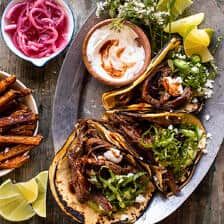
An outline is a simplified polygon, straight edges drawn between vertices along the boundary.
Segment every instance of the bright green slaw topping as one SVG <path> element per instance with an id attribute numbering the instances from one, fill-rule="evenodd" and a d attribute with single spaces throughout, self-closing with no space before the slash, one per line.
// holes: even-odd
<path id="1" fill-rule="evenodd" d="M 124 209 L 129 206 L 136 202 L 135 201 L 135 200 L 138 195 L 144 193 L 148 182 L 149 181 L 145 172 L 130 173 L 126 175 L 117 175 L 112 172 L 113 171 L 108 170 L 109 176 L 106 178 L 101 175 L 92 175 L 89 181 L 92 184 L 99 190 L 103 193 L 112 205 L 117 209 Z M 106 169 L 108 168 L 102 167 L 102 169 Z"/>
<path id="2" fill-rule="evenodd" d="M 151 128 L 146 131 L 142 136 L 142 140 L 141 144 L 146 148 L 153 150 L 156 161 L 163 166 L 171 169 L 176 177 L 180 177 L 186 167 L 190 166 L 196 158 L 198 151 L 198 145 L 200 140 L 202 136 L 201 136 L 200 132 L 196 126 L 189 126 L 183 125 L 176 128 L 169 126 L 171 128 L 164 128 L 155 126 L 151 126 Z"/>

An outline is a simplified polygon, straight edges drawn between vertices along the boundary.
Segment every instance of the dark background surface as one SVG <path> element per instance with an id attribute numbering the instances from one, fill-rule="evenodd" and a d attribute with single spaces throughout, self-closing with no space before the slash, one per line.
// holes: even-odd
<path id="1" fill-rule="evenodd" d="M 33 151 L 31 154 L 31 160 L 24 166 L 20 169 L 14 171 L 9 175 L 3 178 L 0 178 L 0 182 L 8 178 L 18 181 L 24 181 L 31 178 L 41 171 L 48 169 L 54 154 L 51 132 L 51 115 L 52 107 L 56 84 L 59 72 L 65 55 L 56 58 L 43 68 L 36 68 L 31 64 L 20 59 L 11 53 L 5 45 L 1 37 L 0 42 L 0 70 L 3 70 L 9 73 L 16 74 L 19 79 L 26 85 L 34 90 L 34 96 L 38 105 L 40 116 L 40 133 L 44 135 L 45 139 L 41 146 Z M 215 162 L 206 177 L 197 189 L 187 201 L 172 215 L 160 224 L 224 224 L 224 147 L 222 147 Z M 43 223 L 52 224 L 73 223 L 70 219 L 66 218 L 60 210 L 51 195 L 50 191 L 48 191 L 47 206 L 47 219 L 44 219 L 36 217 L 24 223 L 31 224 L 41 224 Z M 79 28 L 94 5 L 95 1 L 87 0 L 69 0 L 77 16 L 77 22 Z M 213 0 L 214 4 L 218 6 L 223 13 L 224 11 L 224 0 Z M 1 0 L 0 5 L 0 15 L 2 15 L 3 10 L 8 1 Z M 8 224 L 9 222 L 0 219 L 0 224 Z M 219 19 L 223 22 L 223 17 Z"/>

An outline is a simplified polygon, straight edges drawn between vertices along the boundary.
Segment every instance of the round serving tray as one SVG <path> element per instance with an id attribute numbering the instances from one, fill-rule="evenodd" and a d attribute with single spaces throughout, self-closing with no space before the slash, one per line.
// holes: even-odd
<path id="1" fill-rule="evenodd" d="M 84 24 L 74 40 L 68 52 L 63 65 L 61 71 L 58 81 L 53 109 L 52 129 L 55 152 L 59 150 L 72 130 L 77 119 L 85 117 L 94 118 L 100 118 L 103 111 L 101 100 L 101 94 L 109 88 L 94 79 L 88 73 L 81 59 L 82 55 L 82 43 L 86 34 L 94 24 L 100 21 L 95 16 L 95 9 Z M 217 61 L 220 69 L 220 73 L 215 82 L 215 89 L 213 98 L 207 101 L 206 106 L 200 116 L 208 132 L 212 134 L 212 137 L 209 141 L 207 148 L 208 153 L 202 157 L 190 182 L 184 187 L 179 195 L 166 198 L 158 194 L 155 194 L 146 211 L 136 223 L 147 224 L 157 223 L 165 218 L 175 211 L 193 192 L 205 176 L 212 164 L 218 152 L 224 137 L 223 124 L 224 126 L 224 79 L 223 64 L 224 52 L 220 48 L 216 55 Z M 206 24 L 203 25 L 204 27 L 209 26 L 214 28 L 221 33 L 224 29 L 224 23 L 222 23 L 223 14 L 221 10 L 214 1 L 210 1 L 198 0 L 194 5 L 193 12 L 204 12 L 207 14 L 206 19 Z M 204 118 L 207 114 L 211 115 L 211 119 L 207 122 Z"/>

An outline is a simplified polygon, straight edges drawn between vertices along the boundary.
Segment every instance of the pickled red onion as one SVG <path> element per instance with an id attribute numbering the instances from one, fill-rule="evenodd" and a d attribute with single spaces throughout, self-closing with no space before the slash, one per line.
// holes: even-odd
<path id="1" fill-rule="evenodd" d="M 27 56 L 35 58 L 40 58 L 49 56 L 65 46 L 68 42 L 67 38 L 68 19 L 66 14 L 62 6 L 58 4 L 55 0 L 25 0 L 16 4 L 9 9 L 5 16 L 8 25 L 5 26 L 5 31 L 11 36 L 12 40 L 16 47 L 20 50 Z"/>

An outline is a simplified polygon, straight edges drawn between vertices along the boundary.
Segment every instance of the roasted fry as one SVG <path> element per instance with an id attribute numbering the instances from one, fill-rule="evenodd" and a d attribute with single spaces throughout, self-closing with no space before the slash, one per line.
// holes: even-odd
<path id="1" fill-rule="evenodd" d="M 0 144 L 3 143 L 19 144 L 30 145 L 39 145 L 41 142 L 43 138 L 41 135 L 36 135 L 38 136 L 31 136 L 33 137 L 27 136 L 0 136 Z"/>
<path id="2" fill-rule="evenodd" d="M 3 108 L 16 98 L 18 96 L 19 92 L 15 90 L 11 89 L 10 90 L 0 97 L 0 108 L 4 107 Z"/>
<path id="3" fill-rule="evenodd" d="M 14 109 L 18 107 L 18 102 L 15 100 L 14 100 L 10 102 L 4 106 L 0 108 L 1 117 L 3 116 L 7 116 L 11 114 L 11 113 L 16 110 Z"/>
<path id="4" fill-rule="evenodd" d="M 9 116 L 14 117 L 27 113 L 26 112 L 28 111 L 25 109 L 18 109 L 20 110 L 16 110 Z"/>
<path id="5" fill-rule="evenodd" d="M 35 114 L 31 112 L 27 112 L 23 110 L 19 111 L 17 111 L 10 115 L 11 116 L 0 118 L 0 128 L 2 128 L 6 127 L 23 123 L 26 123 L 36 121 L 38 120 L 38 115 Z"/>
<path id="6" fill-rule="evenodd" d="M 33 149 L 35 147 L 32 145 L 24 145 L 20 144 L 20 145 L 15 146 L 11 148 L 7 149 L 4 151 L 0 153 L 0 162 L 7 160 L 22 154 Z"/>
<path id="7" fill-rule="evenodd" d="M 16 82 L 16 77 L 13 75 L 4 79 L 0 80 L 0 144 L 1 148 L 6 149 L 2 152 L 0 152 L 0 169 L 9 169 L 18 168 L 22 166 L 29 159 L 28 155 L 24 155 L 27 151 L 27 154 L 36 146 L 39 145 L 43 138 L 41 135 L 33 136 L 37 123 L 38 115 L 33 113 L 31 109 L 28 105 L 24 104 L 23 98 L 32 93 L 31 89 L 27 88 L 14 88 L 13 84 Z"/>
<path id="8" fill-rule="evenodd" d="M 1 162 L 0 165 L 0 169 L 9 169 L 18 168 L 25 164 L 29 159 L 30 157 L 27 155 L 20 155 L 22 156 L 18 156 L 9 160 L 4 161 L 6 162 Z"/>
<path id="9" fill-rule="evenodd" d="M 25 111 L 30 112 L 31 110 L 28 106 L 22 103 L 21 103 L 15 108 L 17 109 L 13 112 L 22 110 Z"/>
<path id="10" fill-rule="evenodd" d="M 10 90 L 5 93 L 5 94 L 0 97 L 0 108 L 4 107 L 10 103 L 10 102 L 14 100 L 20 96 L 21 96 L 21 93 L 19 91 L 12 89 L 10 89 Z"/>
<path id="11" fill-rule="evenodd" d="M 10 90 L 5 93 L 5 94 L 0 97 L 0 108 L 4 107 L 12 101 L 20 97 L 24 97 L 30 94 L 31 92 L 31 90 L 29 89 L 24 89 L 18 90 L 10 89 Z"/>
<path id="12" fill-rule="evenodd" d="M 7 135 L 17 135 L 22 136 L 20 135 L 25 136 L 32 136 L 36 127 L 36 124 L 24 124 L 26 125 L 21 125 L 11 128 L 7 131 L 6 132 Z M 0 130 L 1 132 L 1 128 Z"/>
<path id="13" fill-rule="evenodd" d="M 16 76 L 14 75 L 11 76 L 6 78 L 0 81 L 0 94 L 4 93 L 11 85 L 15 83 L 16 79 Z"/>
<path id="14" fill-rule="evenodd" d="M 7 132 L 7 128 L 0 128 L 0 135 L 2 135 L 6 133 Z"/>
<path id="15" fill-rule="evenodd" d="M 23 88 L 25 89 L 21 89 L 17 90 L 19 91 L 21 96 L 26 96 L 32 93 L 32 90 L 28 88 Z"/>

